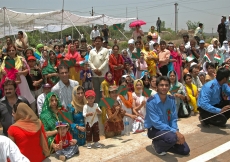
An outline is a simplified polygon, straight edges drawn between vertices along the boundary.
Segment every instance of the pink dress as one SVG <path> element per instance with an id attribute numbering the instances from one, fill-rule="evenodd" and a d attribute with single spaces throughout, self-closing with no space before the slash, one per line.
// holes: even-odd
<path id="1" fill-rule="evenodd" d="M 140 79 L 141 75 L 141 73 L 145 70 L 147 70 L 147 66 L 148 67 L 146 62 L 144 59 L 140 61 L 140 70 L 136 69 L 135 79 L 136 77 L 136 79 Z M 136 60 L 136 67 L 139 67 L 138 60 Z"/>

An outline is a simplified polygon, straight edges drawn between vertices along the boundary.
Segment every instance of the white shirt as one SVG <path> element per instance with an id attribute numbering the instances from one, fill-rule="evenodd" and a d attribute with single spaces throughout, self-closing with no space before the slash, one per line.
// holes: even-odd
<path id="1" fill-rule="evenodd" d="M 6 162 L 7 160 L 7 158 L 9 158 L 11 162 L 30 162 L 20 151 L 16 144 L 10 139 L 7 137 L 0 135 L 0 161 L 2 162 Z"/>
<path id="2" fill-rule="evenodd" d="M 89 124 L 91 128 L 92 127 L 94 123 L 98 122 L 98 118 L 96 110 L 98 108 L 98 104 L 96 103 L 94 103 L 93 107 L 90 107 L 90 106 L 86 104 L 85 106 L 84 104 L 83 111 L 83 115 L 85 118 L 85 123 L 86 125 L 88 121 Z M 95 115 L 91 116 L 87 116 L 86 118 L 86 114 L 88 113 L 92 113 Z M 98 110 L 102 111 L 99 109 L 98 109 Z"/>
<path id="3" fill-rule="evenodd" d="M 153 46 L 155 42 L 151 40 L 149 42 L 149 47 L 150 51 L 153 51 L 154 47 Z"/>
<path id="4" fill-rule="evenodd" d="M 90 36 L 91 41 L 92 39 L 98 36 L 100 36 L 100 34 L 99 30 L 94 31 L 96 30 L 92 30 Z"/>
<path id="5" fill-rule="evenodd" d="M 46 96 L 46 95 L 47 94 L 43 93 L 39 95 L 37 99 L 37 109 L 39 117 L 42 111 L 42 107 L 44 103 Z"/>
<path id="6" fill-rule="evenodd" d="M 67 107 L 67 105 L 71 103 L 72 99 L 72 92 L 74 87 L 79 85 L 80 84 L 76 81 L 69 79 L 70 84 L 68 85 L 70 86 L 66 86 L 61 80 L 50 90 L 53 92 L 57 95 L 59 96 L 62 106 Z"/>
<path id="7" fill-rule="evenodd" d="M 189 40 L 186 44 L 184 41 L 185 49 L 189 49 L 190 47 L 190 42 Z"/>
<path id="8" fill-rule="evenodd" d="M 109 69 L 108 63 L 109 59 L 109 50 L 107 48 L 101 47 L 98 52 L 96 49 L 97 48 L 93 48 L 90 52 L 89 54 L 89 58 L 88 62 L 92 70 L 93 76 L 100 77 L 104 77 L 107 71 L 108 73 Z M 96 74 L 95 74 L 93 70 L 96 70 L 94 69 L 99 69 L 103 75 L 99 76 Z"/>
<path id="9" fill-rule="evenodd" d="M 194 36 L 198 36 L 198 37 L 202 38 L 203 30 L 202 28 L 198 27 L 197 27 L 195 31 Z"/>

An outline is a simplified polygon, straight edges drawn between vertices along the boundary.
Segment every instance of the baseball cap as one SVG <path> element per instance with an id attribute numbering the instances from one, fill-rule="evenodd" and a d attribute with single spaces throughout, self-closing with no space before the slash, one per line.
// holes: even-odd
<path id="1" fill-rule="evenodd" d="M 96 95 L 94 91 L 92 90 L 87 90 L 85 93 L 85 97 L 87 98 L 91 96 L 95 97 Z"/>
<path id="2" fill-rule="evenodd" d="M 200 40 L 199 43 L 200 44 L 204 44 L 206 42 L 204 40 Z"/>
<path id="3" fill-rule="evenodd" d="M 27 61 L 33 60 L 36 61 L 36 58 L 33 56 L 29 56 L 27 59 Z"/>
<path id="4" fill-rule="evenodd" d="M 56 122 L 56 128 L 61 127 L 69 127 L 69 124 L 61 121 L 57 121 L 59 122 Z"/>
<path id="5" fill-rule="evenodd" d="M 135 43 L 134 39 L 130 39 L 128 42 L 128 44 L 134 44 Z"/>
<path id="6" fill-rule="evenodd" d="M 41 86 L 44 88 L 51 88 L 52 86 L 48 83 L 44 84 Z"/>

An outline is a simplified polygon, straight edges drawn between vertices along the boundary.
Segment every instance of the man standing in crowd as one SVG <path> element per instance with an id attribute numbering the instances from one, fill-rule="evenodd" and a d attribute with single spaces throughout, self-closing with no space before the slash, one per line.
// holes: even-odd
<path id="1" fill-rule="evenodd" d="M 97 36 L 100 36 L 100 33 L 98 29 L 97 30 L 97 26 L 94 26 L 94 29 L 91 31 L 90 38 L 93 42 Z"/>
<path id="2" fill-rule="evenodd" d="M 152 36 L 151 35 L 147 35 L 147 40 L 149 44 L 149 49 L 150 51 L 153 51 L 154 48 L 153 48 L 153 45 L 155 42 L 152 40 Z M 158 43 L 156 42 L 156 43 Z"/>
<path id="3" fill-rule="evenodd" d="M 146 109 L 146 114 L 145 118 L 144 125 L 148 130 L 148 137 L 153 140 L 152 141 L 152 146 L 156 153 L 161 156 L 166 155 L 168 151 L 169 152 L 182 155 L 188 155 L 190 151 L 190 150 L 186 142 L 184 137 L 179 131 L 179 129 L 177 123 L 177 110 L 175 102 L 175 97 L 167 94 L 170 88 L 170 79 L 165 76 L 161 76 L 157 79 L 156 84 L 158 92 L 158 93 L 151 97 L 147 100 Z"/>
<path id="4" fill-rule="evenodd" d="M 94 90 L 97 95 L 96 94 L 96 98 L 95 102 L 98 103 L 101 97 L 100 86 L 103 80 L 106 73 L 109 69 L 108 63 L 109 57 L 109 50 L 103 47 L 102 46 L 103 38 L 100 36 L 99 36 L 95 38 L 95 48 L 92 49 L 89 54 L 89 59 L 88 61 L 93 73 L 92 82 L 94 86 Z"/>
<path id="5" fill-rule="evenodd" d="M 197 86 L 198 91 L 200 91 L 202 86 L 203 86 L 198 76 L 200 70 L 198 64 L 194 64 L 196 65 L 192 65 L 189 70 L 189 72 L 192 76 L 192 83 Z"/>
<path id="6" fill-rule="evenodd" d="M 109 30 L 110 29 L 108 29 L 106 24 L 104 24 L 104 26 L 102 30 L 102 36 L 104 37 L 104 41 L 108 42 Z"/>
<path id="7" fill-rule="evenodd" d="M 160 26 L 161 28 L 161 21 L 159 16 L 158 19 L 156 23 L 157 28 L 157 32 L 160 33 L 161 33 Z"/>
<path id="8" fill-rule="evenodd" d="M 17 106 L 20 102 L 22 102 L 26 103 L 29 107 L 30 105 L 26 98 L 25 98 L 21 96 L 17 96 L 16 93 L 16 89 L 17 85 L 16 85 L 15 81 L 11 80 L 6 80 L 4 84 L 3 83 L 4 95 L 5 95 L 0 101 L 0 120 L 1 124 L 3 127 L 3 134 L 6 136 L 8 136 L 8 132 L 7 134 L 8 128 L 13 124 L 14 118 L 13 120 L 12 112 Z"/>
<path id="9" fill-rule="evenodd" d="M 202 38 L 203 40 L 203 24 L 201 23 L 199 23 L 199 25 L 196 29 L 194 35 L 195 41 L 196 39 L 198 46 L 199 44 L 199 42 Z"/>
<path id="10" fill-rule="evenodd" d="M 216 79 L 210 81 L 203 85 L 198 98 L 198 108 L 200 112 L 200 116 L 199 118 L 200 120 L 205 119 L 211 116 L 214 116 L 206 120 L 200 122 L 204 126 L 209 126 L 209 124 L 221 127 L 225 127 L 227 121 L 230 117 L 230 110 L 229 112 L 230 106 L 230 102 L 227 100 L 223 100 L 223 95 L 221 94 L 225 93 L 228 96 L 230 96 L 230 89 L 228 85 L 229 75 L 230 77 L 230 72 L 228 69 L 224 68 L 220 68 L 217 72 Z M 218 115 L 215 114 L 220 114 Z M 212 115 L 217 115 L 215 116 Z"/>
<path id="11" fill-rule="evenodd" d="M 74 87 L 79 85 L 80 84 L 76 81 L 69 79 L 69 69 L 66 65 L 62 64 L 58 66 L 57 71 L 58 75 L 60 79 L 60 81 L 53 87 L 51 91 L 55 93 L 60 98 L 61 104 L 65 107 L 69 104 L 71 103 L 72 99 L 72 91 Z"/>
<path id="12" fill-rule="evenodd" d="M 6 37 L 6 43 L 2 48 L 2 54 L 3 54 L 2 58 L 5 58 L 3 57 L 7 55 L 7 48 L 11 43 L 12 45 L 12 39 L 10 37 Z"/>
<path id="13" fill-rule="evenodd" d="M 162 75 L 165 76 L 166 76 L 168 72 L 168 68 L 167 66 L 170 60 L 170 51 L 166 49 L 166 42 L 164 41 L 160 41 L 160 51 L 158 57 L 159 55 L 159 69 Z"/>
<path id="14" fill-rule="evenodd" d="M 199 63 L 201 63 L 201 64 L 204 62 L 203 58 L 204 60 L 204 56 L 206 53 L 206 49 L 204 45 L 205 45 L 205 41 L 204 40 L 200 40 L 199 42 L 199 46 L 198 51 L 200 56 L 199 57 Z"/>
<path id="15" fill-rule="evenodd" d="M 230 15 L 229 14 L 229 18 L 228 21 L 227 19 L 225 23 L 226 29 L 226 40 L 229 41 L 230 41 Z"/>
<path id="16" fill-rule="evenodd" d="M 219 37 L 219 41 L 222 47 L 223 44 L 223 41 L 226 40 L 226 32 L 225 21 L 223 17 L 221 20 L 221 22 L 218 26 L 217 33 L 218 31 Z"/>
<path id="17" fill-rule="evenodd" d="M 136 27 L 132 34 L 132 37 L 136 42 L 139 35 L 141 37 L 144 36 L 144 32 L 140 29 L 140 25 L 136 25 Z"/>
<path id="18" fill-rule="evenodd" d="M 190 46 L 189 35 L 188 34 L 184 34 L 183 37 L 184 45 L 186 50 L 190 48 Z"/>
<path id="19" fill-rule="evenodd" d="M 135 48 L 135 43 L 134 39 L 130 39 L 128 42 L 128 46 L 127 51 L 129 57 L 132 58 L 132 54 Z"/>

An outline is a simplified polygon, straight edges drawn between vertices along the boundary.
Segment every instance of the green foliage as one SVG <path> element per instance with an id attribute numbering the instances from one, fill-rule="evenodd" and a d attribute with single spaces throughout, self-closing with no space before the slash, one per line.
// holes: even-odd
<path id="1" fill-rule="evenodd" d="M 37 31 L 33 31 L 35 32 L 27 32 L 28 40 L 30 46 L 35 48 L 37 45 L 37 44 L 42 43 L 40 41 L 39 32 Z"/>
<path id="2" fill-rule="evenodd" d="M 165 23 L 165 21 L 161 21 L 161 26 L 160 24 L 161 30 L 162 31 L 166 30 Z"/>
<path id="3" fill-rule="evenodd" d="M 195 30 L 198 26 L 198 25 L 200 22 L 201 21 L 195 22 L 190 21 L 192 20 L 188 20 L 186 23 L 189 31 L 190 30 L 192 29 Z"/>

